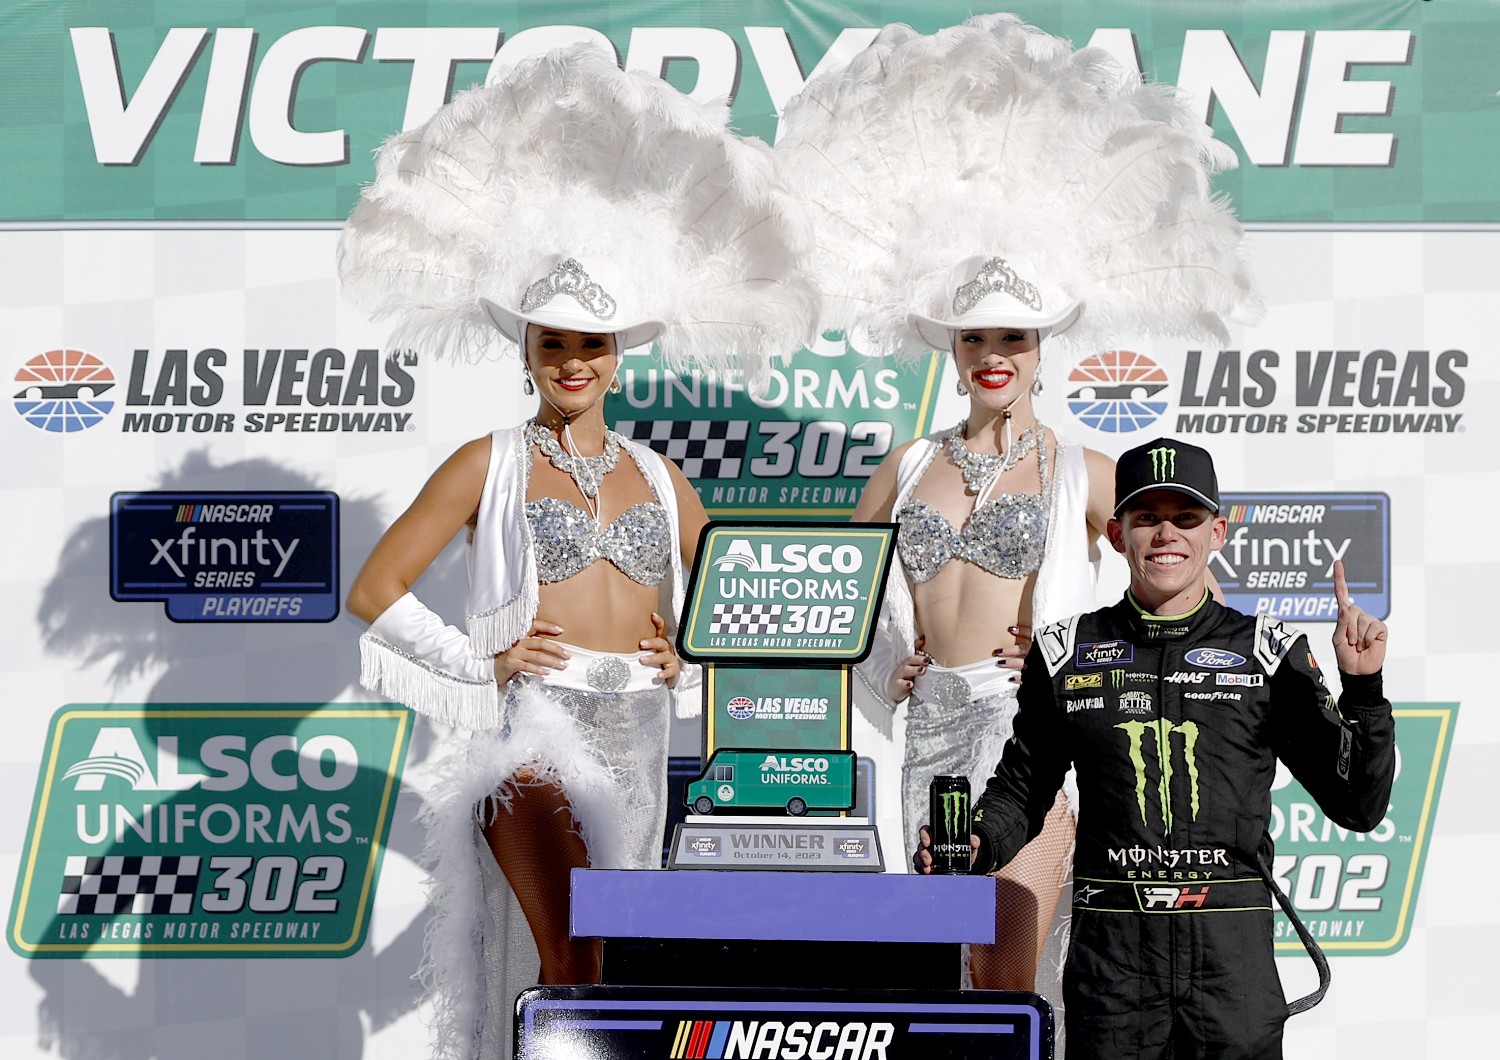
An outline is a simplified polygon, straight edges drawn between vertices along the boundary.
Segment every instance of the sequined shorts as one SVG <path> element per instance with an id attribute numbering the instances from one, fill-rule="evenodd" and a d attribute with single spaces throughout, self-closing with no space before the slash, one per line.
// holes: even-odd
<path id="1" fill-rule="evenodd" d="M 661 668 L 641 662 L 648 652 L 624 653 L 601 652 L 562 642 L 556 642 L 571 655 L 566 667 L 542 677 L 534 675 L 519 675 L 517 681 L 536 681 L 554 689 L 567 689 L 586 692 L 638 692 L 663 688 L 663 680 Z"/>

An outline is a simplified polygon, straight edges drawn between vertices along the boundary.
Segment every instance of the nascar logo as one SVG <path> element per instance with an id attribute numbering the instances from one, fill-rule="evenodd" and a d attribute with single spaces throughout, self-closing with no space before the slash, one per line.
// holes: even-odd
<path id="1" fill-rule="evenodd" d="M 839 1022 L 781 1021 L 701 1020 L 679 1022 L 669 1056 L 670 1060 L 806 1060 L 887 1060 L 886 1050 L 894 1036 L 894 1024 L 887 1022 Z"/>

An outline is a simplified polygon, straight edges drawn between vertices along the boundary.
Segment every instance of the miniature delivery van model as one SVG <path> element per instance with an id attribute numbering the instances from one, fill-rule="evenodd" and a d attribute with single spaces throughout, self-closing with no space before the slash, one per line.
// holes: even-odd
<path id="1" fill-rule="evenodd" d="M 685 802 L 697 815 L 711 815 L 717 807 L 738 810 L 778 810 L 783 808 L 790 816 L 802 816 L 811 809 L 848 810 L 854 805 L 855 752 L 849 751 L 790 751 L 783 749 L 721 749 L 714 752 L 700 777 L 688 783 Z"/>

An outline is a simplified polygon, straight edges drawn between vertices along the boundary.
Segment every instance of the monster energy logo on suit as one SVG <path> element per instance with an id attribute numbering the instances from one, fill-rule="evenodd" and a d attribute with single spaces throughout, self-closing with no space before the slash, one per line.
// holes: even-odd
<path id="1" fill-rule="evenodd" d="M 1143 823 L 1149 823 L 1147 808 L 1147 781 L 1146 758 L 1143 752 L 1144 734 L 1155 733 L 1157 752 L 1153 757 L 1160 762 L 1161 774 L 1158 785 L 1163 833 L 1171 834 L 1173 818 L 1170 795 L 1171 782 L 1174 775 L 1172 734 L 1180 734 L 1182 754 L 1189 782 L 1191 816 L 1195 820 L 1199 806 L 1198 772 L 1195 751 L 1199 727 L 1192 721 L 1176 723 L 1164 718 L 1152 722 L 1132 721 L 1116 724 L 1116 728 L 1124 731 L 1129 738 L 1129 755 L 1135 770 L 1137 800 Z"/>
<path id="2" fill-rule="evenodd" d="M 968 872 L 971 860 L 970 831 L 970 791 L 967 777 L 960 775 L 935 775 L 931 783 L 929 817 L 932 834 L 933 873 L 942 874 L 963 874 Z"/>
<path id="3" fill-rule="evenodd" d="M 1166 481 L 1175 477 L 1176 449 L 1169 447 L 1159 447 L 1148 451 L 1151 458 L 1153 476 L 1156 481 Z"/>

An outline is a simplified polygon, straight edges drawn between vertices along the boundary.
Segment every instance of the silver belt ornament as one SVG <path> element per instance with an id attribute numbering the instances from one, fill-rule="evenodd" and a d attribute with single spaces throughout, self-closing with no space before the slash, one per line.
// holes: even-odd
<path id="1" fill-rule="evenodd" d="M 586 673 L 586 679 L 590 687 L 601 692 L 618 692 L 626 686 L 629 680 L 630 668 L 627 663 L 617 657 L 604 656 L 593 659 L 589 664 Z"/>
<path id="2" fill-rule="evenodd" d="M 942 707 L 956 709 L 970 702 L 972 698 L 972 686 L 962 675 L 955 673 L 943 673 L 936 676 L 932 683 L 928 699 Z"/>

